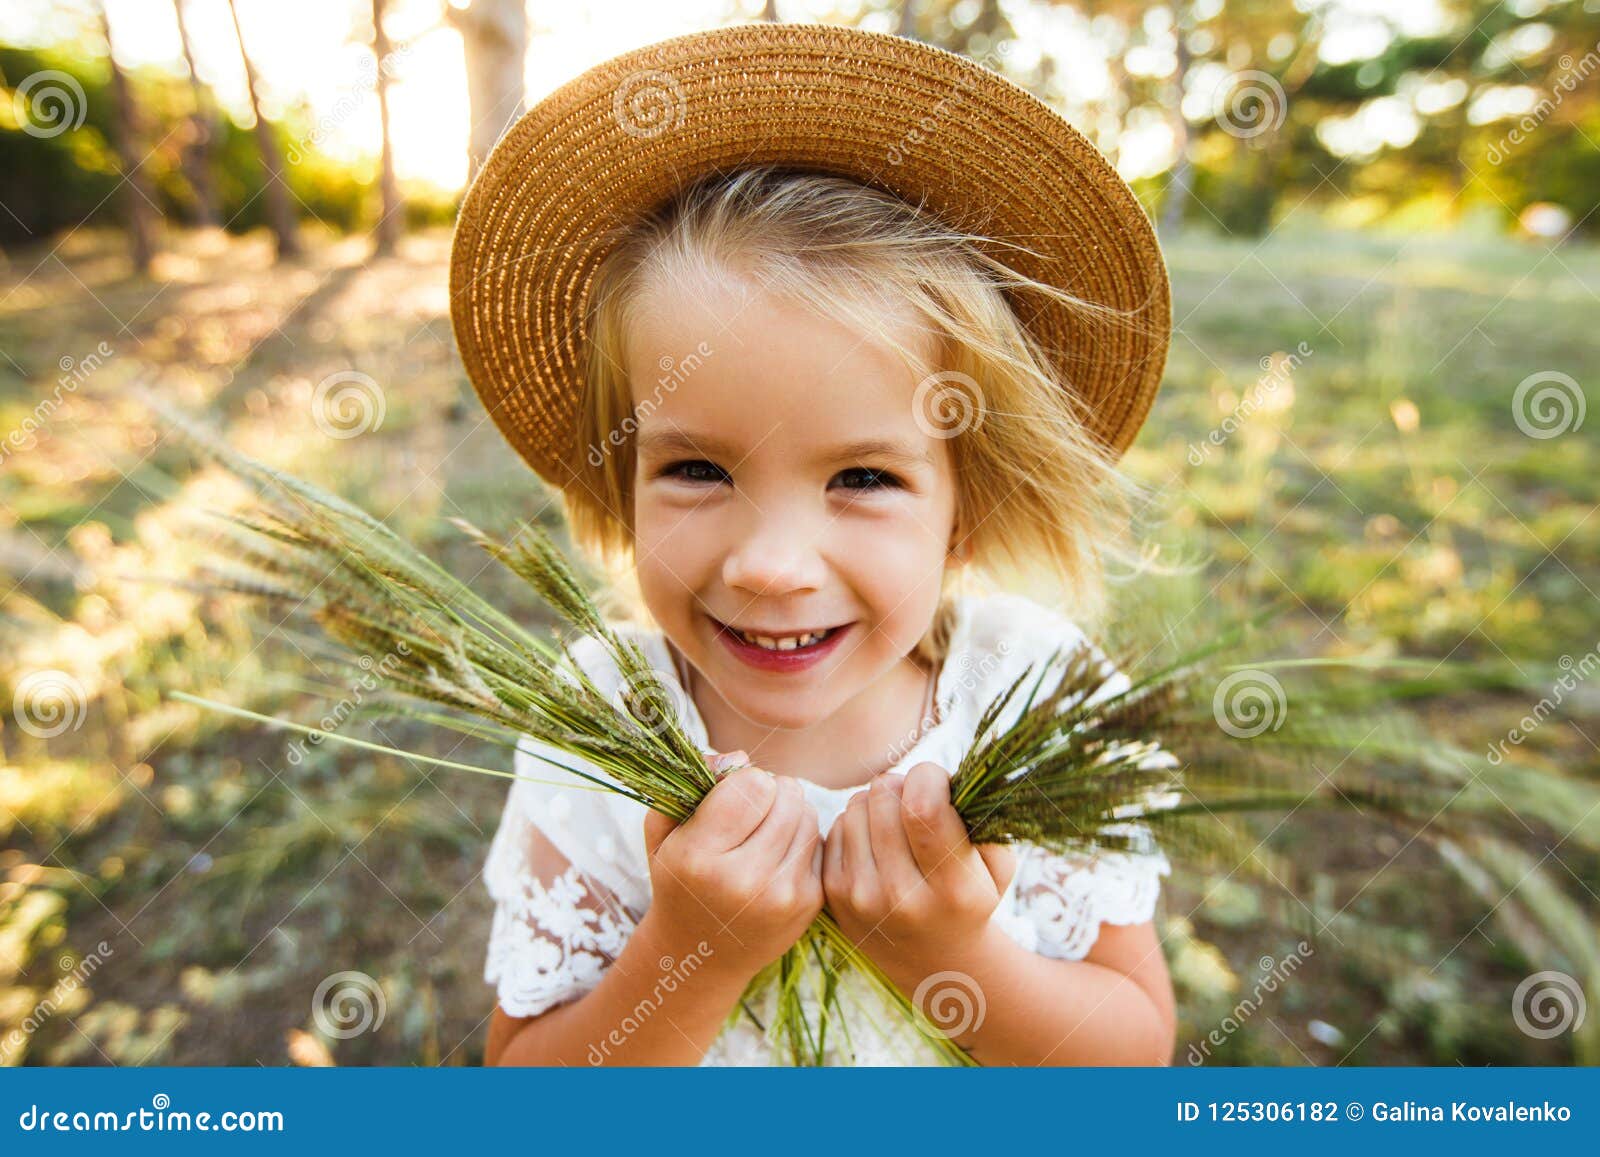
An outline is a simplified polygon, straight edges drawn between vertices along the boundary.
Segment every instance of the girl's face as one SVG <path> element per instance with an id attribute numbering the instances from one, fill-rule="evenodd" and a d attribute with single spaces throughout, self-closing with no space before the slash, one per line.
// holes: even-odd
<path id="1" fill-rule="evenodd" d="M 935 614 L 957 513 L 949 443 L 918 423 L 912 402 L 921 377 L 886 347 L 730 274 L 702 280 L 680 294 L 652 293 L 627 344 L 627 368 L 637 420 L 634 492 L 637 575 L 645 603 L 670 640 L 735 712 L 760 726 L 802 729 L 824 721 L 907 659 Z M 926 334 L 896 334 L 931 357 L 934 348 Z"/>

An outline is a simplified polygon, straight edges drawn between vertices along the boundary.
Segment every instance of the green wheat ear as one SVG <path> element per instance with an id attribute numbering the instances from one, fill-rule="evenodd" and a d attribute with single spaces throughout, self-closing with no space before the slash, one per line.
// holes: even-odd
<path id="1" fill-rule="evenodd" d="M 543 527 L 531 522 L 523 522 L 509 543 L 495 540 L 465 519 L 453 517 L 448 520 L 470 536 L 488 553 L 520 578 L 572 628 L 594 635 L 615 646 L 616 637 L 563 554 Z"/>
<path id="2" fill-rule="evenodd" d="M 1091 702 L 1107 671 L 1106 657 L 1087 644 L 1063 650 L 1017 674 L 985 708 L 952 780 L 952 800 L 975 842 L 1029 842 L 1062 854 L 1149 851 L 1148 838 L 1125 831 L 1132 820 L 1176 854 L 1293 882 L 1292 867 L 1262 851 L 1235 818 L 1246 811 L 1284 814 L 1307 806 L 1354 809 L 1373 819 L 1418 821 L 1475 888 L 1494 874 L 1472 857 L 1508 856 L 1493 835 L 1501 798 L 1515 800 L 1526 814 L 1568 827 L 1595 794 L 1579 782 L 1521 767 L 1514 778 L 1466 761 L 1390 709 L 1368 668 L 1361 696 L 1326 681 L 1289 683 L 1292 674 L 1364 664 L 1334 660 L 1223 661 L 1279 610 L 1270 608 L 1244 624 L 1220 627 L 1164 665 L 1136 674 L 1124 692 Z M 523 521 L 505 542 L 462 519 L 451 521 L 539 598 L 566 628 L 598 639 L 624 679 L 624 694 L 610 701 L 561 647 L 530 631 L 369 514 L 318 487 L 242 455 L 219 437 L 151 398 L 175 432 L 258 492 L 259 506 L 218 520 L 210 582 L 193 585 L 298 605 L 353 659 L 394 658 L 380 670 L 391 691 L 448 711 L 409 712 L 410 717 L 515 749 L 524 735 L 602 771 L 604 778 L 540 754 L 589 788 L 614 792 L 681 821 L 716 783 L 643 651 L 607 624 L 576 572 L 542 526 Z M 802 939 L 764 974 L 778 985 L 778 1032 L 794 1064 L 821 1062 L 832 1023 L 849 1039 L 849 1021 L 835 1005 L 841 969 L 857 970 L 898 1014 L 918 1025 L 946 1064 L 973 1064 L 972 1058 L 941 1035 L 824 911 Z M 1222 733 L 1213 714 L 1212 691 L 1223 673 L 1245 666 L 1283 672 L 1292 706 L 1285 726 L 1247 741 Z M 327 739 L 408 756 L 424 763 L 506 777 L 513 775 L 328 733 Z M 811 957 L 819 964 L 823 1010 L 813 1026 L 800 999 Z M 298 724 L 175 692 L 174 696 L 243 717 L 311 731 Z M 1468 790 L 1480 779 L 1494 781 L 1494 802 Z M 1179 767 L 1151 766 L 1156 751 L 1171 753 Z M 747 1010 L 758 989 L 754 981 L 740 1005 Z M 1410 695 L 1425 692 L 1427 680 L 1407 684 Z"/>

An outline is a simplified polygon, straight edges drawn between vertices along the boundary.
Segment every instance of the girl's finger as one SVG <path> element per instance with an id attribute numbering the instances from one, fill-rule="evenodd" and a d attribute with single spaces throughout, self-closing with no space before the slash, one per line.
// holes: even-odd
<path id="1" fill-rule="evenodd" d="M 664 814 L 653 810 L 648 810 L 643 821 L 644 838 L 647 853 L 653 856 L 660 845 L 671 832 L 678 826 L 677 822 Z"/>
<path id="2" fill-rule="evenodd" d="M 822 875 L 824 890 L 830 897 L 839 897 L 843 895 L 846 877 L 843 861 L 844 837 L 843 839 L 842 815 L 835 822 L 824 842 L 822 850 Z"/>
<path id="3" fill-rule="evenodd" d="M 709 753 L 704 755 L 709 769 L 713 772 L 715 777 L 719 779 L 726 773 L 746 765 L 751 762 L 747 753 L 741 749 L 732 752 L 724 753 Z"/>
<path id="4" fill-rule="evenodd" d="M 711 791 L 681 827 L 719 853 L 738 847 L 756 831 L 779 799 L 777 776 L 752 766 L 729 772 Z"/>
<path id="5" fill-rule="evenodd" d="M 900 799 L 904 818 L 904 824 L 913 854 L 924 875 L 928 878 L 967 870 L 965 854 L 970 845 L 966 828 L 950 801 L 950 776 L 934 763 L 920 763 L 907 772 Z"/>
<path id="6" fill-rule="evenodd" d="M 772 873 L 774 879 L 791 872 L 803 878 L 812 871 L 814 841 L 818 838 L 819 829 L 814 810 L 802 799 L 800 816 L 797 821 L 789 844 L 781 860 Z"/>
<path id="7" fill-rule="evenodd" d="M 769 871 L 777 864 L 789 846 L 806 806 L 799 783 L 792 776 L 777 776 L 776 800 L 766 816 L 749 837 L 731 852 L 752 870 Z"/>
<path id="8" fill-rule="evenodd" d="M 1016 869 L 1016 855 L 1011 847 L 1001 844 L 984 844 L 976 846 L 994 882 L 997 892 L 1003 894 L 1007 889 Z"/>
<path id="9" fill-rule="evenodd" d="M 875 779 L 866 794 L 870 836 L 874 859 L 879 875 L 890 888 L 908 889 L 922 883 L 923 873 L 914 857 L 903 819 L 900 787 L 902 776 L 886 773 Z"/>
<path id="10" fill-rule="evenodd" d="M 869 821 L 864 791 L 858 791 L 852 796 L 843 813 L 835 823 L 842 828 L 843 844 L 842 855 L 845 880 L 844 886 L 847 891 L 853 886 L 876 877 L 876 866 L 871 844 Z"/>

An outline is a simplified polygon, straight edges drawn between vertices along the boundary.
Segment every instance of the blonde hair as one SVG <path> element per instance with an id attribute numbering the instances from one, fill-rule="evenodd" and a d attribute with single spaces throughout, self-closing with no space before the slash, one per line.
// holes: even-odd
<path id="1" fill-rule="evenodd" d="M 908 313 L 936 338 L 942 361 L 917 392 L 927 420 L 950 438 L 957 494 L 956 541 L 969 558 L 965 568 L 947 567 L 939 610 L 915 653 L 928 663 L 942 659 L 948 641 L 953 590 L 986 585 L 1024 589 L 1054 604 L 1088 631 L 1106 611 L 1106 562 L 1143 563 L 1128 541 L 1129 508 L 1144 489 L 1117 469 L 1115 458 L 1085 425 L 1082 403 L 1021 321 L 1016 306 L 1029 292 L 1046 295 L 1106 324 L 1131 324 L 1128 315 L 1078 298 L 1015 272 L 983 251 L 988 239 L 951 229 L 915 205 L 845 177 L 756 165 L 703 179 L 646 217 L 625 226 L 592 282 L 587 328 L 589 358 L 580 415 L 561 498 L 574 541 L 607 568 L 621 613 L 647 618 L 632 581 L 634 430 L 638 415 L 660 401 L 633 404 L 626 368 L 625 343 L 647 289 L 720 269 L 747 271 L 768 291 L 798 302 L 894 349 L 921 374 L 921 356 L 896 334 Z"/>

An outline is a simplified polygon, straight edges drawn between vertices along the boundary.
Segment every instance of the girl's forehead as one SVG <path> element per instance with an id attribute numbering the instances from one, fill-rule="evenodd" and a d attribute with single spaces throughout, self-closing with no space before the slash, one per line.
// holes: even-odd
<path id="1" fill-rule="evenodd" d="M 918 449 L 928 440 L 915 421 L 913 403 L 917 383 L 908 369 L 855 358 L 779 357 L 761 349 L 711 347 L 710 354 L 685 373 L 659 374 L 653 383 L 633 382 L 640 452 L 645 453 L 654 433 L 678 431 L 707 451 L 744 456 L 757 453 L 808 454 L 816 448 L 855 440 L 876 439 Z M 672 449 L 690 449 L 681 439 Z"/>
<path id="2" fill-rule="evenodd" d="M 820 427 L 863 423 L 914 427 L 912 400 L 919 383 L 936 369 L 932 358 L 937 344 L 903 317 L 868 315 L 855 325 L 794 300 L 736 284 L 707 283 L 701 293 L 656 294 L 636 315 L 637 321 L 627 337 L 627 374 L 634 407 L 643 409 L 641 427 L 654 415 L 755 425 L 802 421 Z"/>

